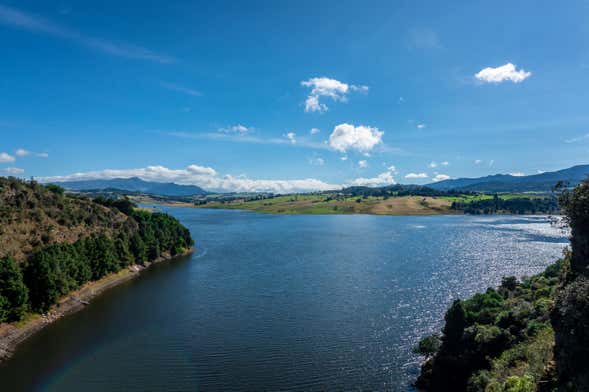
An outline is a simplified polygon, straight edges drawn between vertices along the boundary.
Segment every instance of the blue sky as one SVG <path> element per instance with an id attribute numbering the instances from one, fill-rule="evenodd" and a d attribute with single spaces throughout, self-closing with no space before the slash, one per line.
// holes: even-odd
<path id="1" fill-rule="evenodd" d="M 0 174 L 57 179 L 126 177 L 138 175 L 145 179 L 197 184 L 209 189 L 290 191 L 320 189 L 352 184 L 428 183 L 439 179 L 502 173 L 532 174 L 589 162 L 589 23 L 589 1 L 570 1 L 562 4 L 546 1 L 362 1 L 234 1 L 96 2 L 0 1 Z"/>

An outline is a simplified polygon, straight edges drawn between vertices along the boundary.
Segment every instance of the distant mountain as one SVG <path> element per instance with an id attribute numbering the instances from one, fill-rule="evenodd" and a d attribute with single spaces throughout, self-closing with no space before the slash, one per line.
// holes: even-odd
<path id="1" fill-rule="evenodd" d="M 446 180 L 425 185 L 431 188 L 438 190 L 454 190 L 484 192 L 545 192 L 549 191 L 560 181 L 567 183 L 570 187 L 578 184 L 589 176 L 589 165 L 580 165 L 557 171 L 525 176 L 514 176 L 506 174 L 500 174 L 477 178 L 465 178 Z"/>
<path id="2" fill-rule="evenodd" d="M 197 186 L 191 185 L 181 185 L 173 183 L 162 183 L 145 181 L 137 177 L 130 178 L 120 178 L 101 180 L 86 180 L 61 182 L 57 184 L 68 190 L 80 191 L 114 189 L 134 192 L 138 192 L 166 196 L 186 196 L 207 194 L 208 192 Z"/>

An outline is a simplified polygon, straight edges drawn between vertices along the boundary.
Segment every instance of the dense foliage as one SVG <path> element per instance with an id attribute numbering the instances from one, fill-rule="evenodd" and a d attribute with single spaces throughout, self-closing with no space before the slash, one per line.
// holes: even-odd
<path id="1" fill-rule="evenodd" d="M 570 268 L 564 278 L 563 284 L 558 291 L 556 298 L 556 305 L 552 312 L 552 321 L 555 332 L 555 356 L 561 390 L 574 391 L 589 391 L 589 244 L 589 180 L 572 190 L 563 193 L 561 200 L 571 231 L 571 242 L 572 252 Z"/>
<path id="2" fill-rule="evenodd" d="M 551 330 L 549 313 L 553 302 L 553 294 L 558 284 L 561 268 L 567 263 L 566 258 L 547 268 L 545 272 L 519 282 L 513 277 L 504 278 L 501 285 L 498 289 L 489 288 L 485 293 L 480 293 L 467 300 L 456 300 L 446 313 L 441 344 L 435 353 L 417 350 L 428 357 L 416 386 L 433 391 L 504 391 L 508 384 L 526 383 L 525 378 L 518 381 L 514 378 L 508 382 L 509 377 L 526 377 L 537 383 L 543 376 L 544 357 L 534 359 L 526 353 L 525 347 L 537 343 L 539 339 L 544 343 L 546 334 L 551 335 Z M 432 337 L 425 337 L 418 346 L 437 347 L 431 343 Z M 523 371 L 520 363 L 532 364 Z M 509 358 L 503 356 L 510 351 Z"/>
<path id="3" fill-rule="evenodd" d="M 571 250 L 566 252 L 564 258 L 550 267 L 543 273 L 519 282 L 514 278 L 505 278 L 498 289 L 490 289 L 467 300 L 454 302 L 447 312 L 442 337 L 425 337 L 418 346 L 417 351 L 426 357 L 421 374 L 415 385 L 421 389 L 432 391 L 530 392 L 535 391 L 589 391 L 589 290 L 589 182 L 586 181 L 571 191 L 565 191 L 560 198 L 560 203 L 571 231 Z"/>
<path id="4" fill-rule="evenodd" d="M 54 242 L 44 246 L 37 247 L 19 264 L 11 257 L 0 257 L 0 322 L 20 320 L 28 311 L 45 312 L 62 296 L 78 288 L 86 282 L 93 281 L 133 264 L 142 264 L 156 260 L 163 255 L 172 256 L 184 251 L 193 245 L 193 241 L 188 230 L 174 218 L 166 214 L 137 210 L 132 203 L 125 199 L 117 200 L 99 199 L 93 202 L 89 200 L 80 201 L 79 205 L 85 206 L 87 210 L 100 212 L 100 220 L 113 216 L 118 220 L 112 220 L 110 230 L 98 230 L 92 231 L 72 242 Z M 59 187 L 53 186 L 45 188 L 37 184 L 28 184 L 16 181 L 14 187 L 9 183 L 10 189 L 17 188 L 22 190 L 12 194 L 36 194 L 35 199 L 58 200 L 64 205 L 71 202 Z M 26 215 L 27 204 L 20 206 Z M 59 199 L 53 199 L 47 192 L 54 194 Z M 3 206 L 11 213 L 11 205 Z M 101 223 L 108 227 L 108 222 Z"/>
<path id="5" fill-rule="evenodd" d="M 559 211 L 558 202 L 556 198 L 523 198 L 523 197 L 504 199 L 499 197 L 498 195 L 494 195 L 493 199 L 476 200 L 465 202 L 461 202 L 457 201 L 452 203 L 451 209 L 456 210 L 460 210 L 467 214 L 491 214 L 500 213 L 523 214 L 550 213 L 555 213 Z"/>

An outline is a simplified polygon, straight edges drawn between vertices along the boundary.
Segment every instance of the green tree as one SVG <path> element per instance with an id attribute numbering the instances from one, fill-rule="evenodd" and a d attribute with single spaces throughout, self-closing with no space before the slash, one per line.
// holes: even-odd
<path id="1" fill-rule="evenodd" d="M 4 298 L 8 308 L 7 312 L 0 312 L 5 314 L 3 319 L 0 313 L 0 321 L 11 321 L 20 320 L 26 312 L 28 307 L 28 290 L 24 283 L 21 270 L 15 260 L 9 257 L 0 259 L 0 296 Z"/>

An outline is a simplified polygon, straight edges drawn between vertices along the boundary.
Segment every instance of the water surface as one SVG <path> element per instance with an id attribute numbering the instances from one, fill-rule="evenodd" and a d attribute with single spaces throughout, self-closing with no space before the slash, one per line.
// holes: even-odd
<path id="1" fill-rule="evenodd" d="M 5 391 L 126 391 L 377 390 L 408 391 L 418 372 L 418 358 L 410 351 L 420 336 L 439 330 L 446 306 L 455 298 L 462 298 L 499 283 L 503 275 L 530 275 L 541 271 L 558 257 L 567 243 L 565 234 L 551 226 L 547 217 L 471 216 L 397 217 L 360 215 L 302 216 L 273 216 L 240 211 L 166 208 L 191 230 L 199 249 L 194 255 L 153 267 L 139 278 L 111 290 L 91 303 L 85 310 L 56 322 L 22 345 L 12 360 L 0 367 L 0 384 Z"/>

